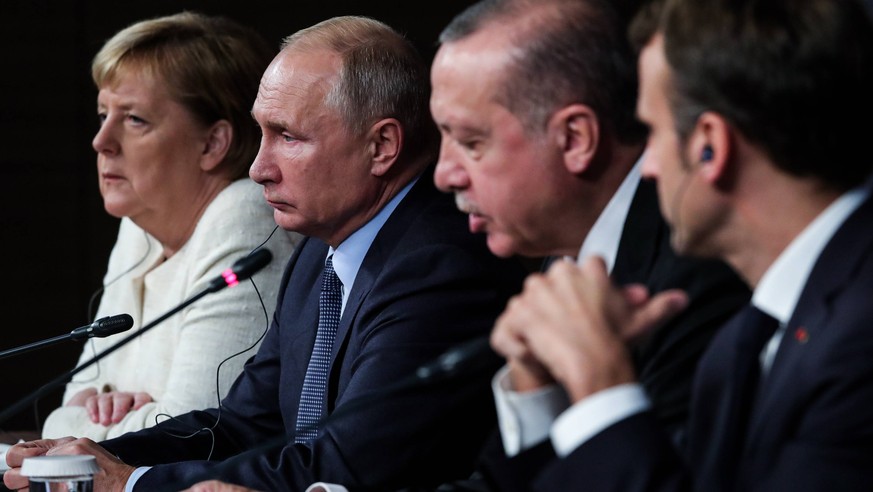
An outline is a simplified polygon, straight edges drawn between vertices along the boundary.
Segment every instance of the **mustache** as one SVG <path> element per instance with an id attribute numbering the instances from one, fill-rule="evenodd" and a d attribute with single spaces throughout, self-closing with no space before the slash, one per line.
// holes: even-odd
<path id="1" fill-rule="evenodd" d="M 473 202 L 469 200 L 465 194 L 458 192 L 456 192 L 454 196 L 456 206 L 461 212 L 469 214 L 479 214 L 478 208 Z"/>

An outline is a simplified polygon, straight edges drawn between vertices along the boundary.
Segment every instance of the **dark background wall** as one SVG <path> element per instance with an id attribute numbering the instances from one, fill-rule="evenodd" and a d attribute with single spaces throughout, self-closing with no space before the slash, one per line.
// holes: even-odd
<path id="1" fill-rule="evenodd" d="M 429 60 L 433 55 L 438 30 L 473 0 L 443 0 L 438 2 L 323 0 L 316 1 L 290 0 L 151 0 L 144 2 L 97 0 L 1 0 L 0 5 L 0 182 L 0 223 L 3 279 L 0 330 L 0 351 L 65 333 L 88 322 L 88 300 L 100 285 L 118 222 L 104 212 L 97 187 L 95 155 L 89 144 L 97 126 L 95 105 L 96 91 L 90 80 L 89 62 L 105 40 L 121 28 L 141 19 L 188 10 L 228 16 L 256 28 L 278 47 L 283 36 L 335 15 L 368 15 L 388 23 L 411 38 Z M 31 391 L 73 367 L 81 349 L 79 344 L 69 342 L 0 360 L 0 411 Z M 34 429 L 46 414 L 60 403 L 60 390 L 40 400 L 37 405 L 0 424 L 0 430 Z"/>

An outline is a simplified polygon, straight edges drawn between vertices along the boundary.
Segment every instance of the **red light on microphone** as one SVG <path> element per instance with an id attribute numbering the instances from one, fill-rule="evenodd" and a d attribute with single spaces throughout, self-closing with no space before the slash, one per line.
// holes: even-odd
<path id="1" fill-rule="evenodd" d="M 239 282 L 236 275 L 231 268 L 229 268 L 222 272 L 222 276 L 229 287 L 236 286 Z"/>

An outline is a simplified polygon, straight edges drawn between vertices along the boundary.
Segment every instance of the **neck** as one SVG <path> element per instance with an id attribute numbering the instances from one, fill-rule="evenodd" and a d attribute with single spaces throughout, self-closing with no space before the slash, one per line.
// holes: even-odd
<path id="1" fill-rule="evenodd" d="M 775 176 L 751 178 L 747 185 L 747 191 L 738 196 L 736 211 L 740 226 L 732 238 L 731 247 L 723 257 L 754 289 L 767 270 L 791 242 L 817 217 L 842 194 L 838 191 L 825 187 L 819 182 L 811 179 L 799 179 L 771 170 L 768 172 L 776 172 Z"/>
<path id="2" fill-rule="evenodd" d="M 165 258 L 170 258 L 184 246 L 190 238 L 203 214 L 218 194 L 231 183 L 227 180 L 216 180 L 210 180 L 197 190 L 195 194 L 186 197 L 187 206 L 173 209 L 167 215 L 162 217 L 154 216 L 144 220 L 138 218 L 130 217 L 136 224 L 153 236 L 161 243 Z"/>
<path id="3" fill-rule="evenodd" d="M 559 220 L 554 221 L 558 227 L 555 232 L 556 236 L 566 235 L 567 237 L 562 246 L 556 248 L 551 254 L 565 256 L 576 256 L 595 223 L 642 154 L 643 145 L 623 145 L 616 144 L 609 146 L 604 146 L 607 150 L 601 153 L 592 165 L 597 167 L 596 178 L 580 177 L 578 190 L 573 191 L 573 200 L 577 205 L 573 214 L 565 214 L 569 220 L 563 223 Z M 555 215 L 559 218 L 564 212 Z"/>

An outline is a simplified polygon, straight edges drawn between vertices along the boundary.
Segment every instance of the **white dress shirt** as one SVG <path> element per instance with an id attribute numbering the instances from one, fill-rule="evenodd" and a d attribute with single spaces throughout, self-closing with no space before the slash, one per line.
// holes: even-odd
<path id="1" fill-rule="evenodd" d="M 610 408 L 611 402 L 601 406 L 599 399 L 586 400 L 590 405 L 575 405 L 568 412 L 569 401 L 561 388 L 555 385 L 532 392 L 513 392 L 506 367 L 495 375 L 492 386 L 494 393 L 500 431 L 507 455 L 512 456 L 545 440 L 551 431 L 556 449 L 571 446 L 580 438 L 585 439 L 593 432 L 614 422 L 619 414 Z M 577 256 L 577 264 L 591 256 L 603 257 L 609 272 L 613 268 L 625 222 L 640 180 L 641 158 L 629 172 L 588 233 Z M 646 408 L 647 402 L 642 392 L 633 385 L 629 387 L 614 388 L 609 392 L 636 411 Z M 583 411 L 579 418 L 575 417 L 579 407 L 590 407 L 590 411 Z M 589 428 L 597 422 L 606 423 L 603 427 Z M 588 412 L 598 414 L 599 418 L 589 417 Z"/>
<path id="2" fill-rule="evenodd" d="M 828 207 L 797 236 L 766 271 L 754 292 L 752 302 L 755 306 L 777 319 L 782 327 L 788 322 L 811 271 L 822 251 L 836 231 L 869 195 L 869 186 L 865 185 L 845 193 Z M 550 430 L 553 447 L 559 456 L 564 457 L 592 437 L 616 422 L 649 408 L 650 404 L 640 384 L 625 384 L 596 393 L 573 405 L 556 418 Z M 537 439 L 543 430 L 519 430 L 515 436 L 508 434 L 501 423 L 501 433 L 509 457 L 542 441 L 544 437 Z M 761 353 L 761 363 L 764 371 L 769 370 L 784 331 L 780 327 Z M 531 415 L 535 413 L 554 414 L 554 402 L 560 389 L 541 390 L 541 400 L 552 399 L 551 404 L 540 401 L 539 408 L 526 408 L 522 414 Z M 499 393 L 506 393 L 507 382 L 503 371 L 495 379 L 495 396 L 498 401 L 498 415 L 500 419 L 511 418 L 504 415 L 507 405 L 501 405 Z M 531 425 L 541 426 L 544 419 L 540 416 L 531 420 Z M 522 428 L 525 424 L 517 415 L 515 425 Z M 532 398 L 524 401 L 531 404 L 535 403 Z"/>

